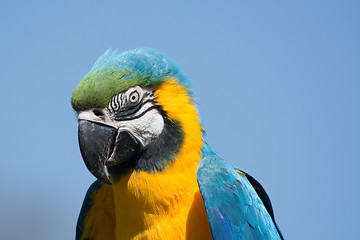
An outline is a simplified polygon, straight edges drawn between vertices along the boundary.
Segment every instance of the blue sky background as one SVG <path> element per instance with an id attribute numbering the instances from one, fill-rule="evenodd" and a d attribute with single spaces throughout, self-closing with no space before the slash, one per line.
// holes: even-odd
<path id="1" fill-rule="evenodd" d="M 92 1 L 10 1 L 2 2 L 0 9 L 1 36 L 0 41 L 0 86 L 1 118 L 0 150 L 1 156 L 0 179 L 0 239 L 24 240 L 73 239 L 77 217 L 86 190 L 94 179 L 83 164 L 77 141 L 77 120 L 70 103 L 72 91 L 100 55 L 108 48 L 132 49 L 138 47 L 155 47 L 166 53 L 179 64 L 193 82 L 198 98 L 200 114 L 207 132 L 207 141 L 223 158 L 254 176 L 263 184 L 271 198 L 277 220 L 286 239 L 358 239 L 360 183 L 360 1 L 244 1 Z"/>

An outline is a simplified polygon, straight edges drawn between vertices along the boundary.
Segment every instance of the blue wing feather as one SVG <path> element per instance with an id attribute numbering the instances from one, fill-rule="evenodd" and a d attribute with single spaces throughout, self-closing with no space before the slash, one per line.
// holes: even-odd
<path id="1" fill-rule="evenodd" d="M 83 233 L 84 229 L 84 225 L 83 225 L 86 218 L 86 215 L 89 210 L 92 206 L 92 195 L 98 191 L 101 187 L 102 185 L 100 181 L 98 180 L 96 180 L 89 188 L 84 199 L 83 204 L 81 208 L 77 223 L 76 230 L 76 238 L 77 240 L 80 239 Z"/>
<path id="2" fill-rule="evenodd" d="M 206 211 L 209 219 L 210 227 L 213 239 L 268 239 L 282 239 L 281 235 L 278 231 L 276 225 L 256 191 L 249 181 L 245 174 L 241 174 L 235 171 L 234 167 L 229 164 L 219 157 L 215 155 L 205 155 L 200 164 L 197 175 L 200 191 L 203 198 Z"/>

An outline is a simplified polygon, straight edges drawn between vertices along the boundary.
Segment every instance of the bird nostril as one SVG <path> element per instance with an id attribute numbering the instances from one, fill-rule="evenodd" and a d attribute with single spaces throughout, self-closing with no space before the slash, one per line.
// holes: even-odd
<path id="1" fill-rule="evenodd" d="M 93 112 L 96 116 L 101 117 L 103 117 L 104 116 L 104 112 L 103 111 L 98 109 L 94 109 Z"/>

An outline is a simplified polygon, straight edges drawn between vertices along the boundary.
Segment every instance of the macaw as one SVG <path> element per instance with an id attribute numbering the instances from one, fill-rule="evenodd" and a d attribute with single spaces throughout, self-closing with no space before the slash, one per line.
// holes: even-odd
<path id="1" fill-rule="evenodd" d="M 116 50 L 108 50 L 98 59 L 91 70 L 80 82 L 73 92 L 71 101 L 73 109 L 77 112 L 78 124 L 78 136 L 81 155 L 88 169 L 97 179 L 90 187 L 85 197 L 78 220 L 76 230 L 76 239 L 106 240 L 124 239 L 284 239 L 276 223 L 269 198 L 262 186 L 250 175 L 226 162 L 216 154 L 204 140 L 204 131 L 196 107 L 194 93 L 186 76 L 174 62 L 158 50 L 145 48 L 140 48 L 123 52 Z"/>

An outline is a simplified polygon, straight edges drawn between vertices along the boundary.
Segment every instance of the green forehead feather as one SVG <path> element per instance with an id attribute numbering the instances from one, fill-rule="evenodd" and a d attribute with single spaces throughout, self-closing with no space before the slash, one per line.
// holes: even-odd
<path id="1" fill-rule="evenodd" d="M 129 51 L 123 52 L 107 50 L 96 62 L 91 70 L 81 81 L 74 91 L 72 97 L 72 107 L 77 111 L 81 111 L 96 107 L 105 107 L 108 103 L 113 95 L 126 90 L 135 85 L 144 86 L 149 86 L 158 84 L 170 78 L 175 78 L 189 90 L 189 94 L 193 95 L 189 82 L 186 76 L 175 63 L 162 53 L 154 49 L 137 49 Z"/>

